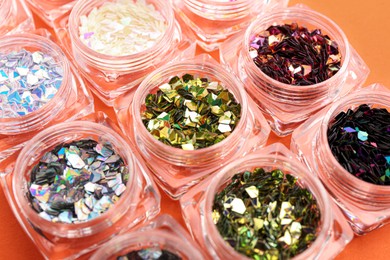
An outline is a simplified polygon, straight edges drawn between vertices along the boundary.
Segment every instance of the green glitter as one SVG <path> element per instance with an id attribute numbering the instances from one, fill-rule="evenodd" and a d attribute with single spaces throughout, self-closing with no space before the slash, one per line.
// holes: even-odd
<path id="1" fill-rule="evenodd" d="M 215 195 L 212 216 L 213 220 L 223 239 L 237 251 L 251 258 L 260 260 L 264 259 L 288 259 L 304 251 L 315 240 L 320 218 L 320 214 L 317 203 L 310 191 L 299 186 L 296 178 L 279 170 L 267 172 L 260 168 L 256 168 L 253 172 L 247 171 L 239 173 L 233 176 L 231 182 L 220 192 Z"/>
<path id="2" fill-rule="evenodd" d="M 237 103 L 232 93 L 225 89 L 219 82 L 210 82 L 205 78 L 195 78 L 191 74 L 186 74 L 181 78 L 175 76 L 169 82 L 160 86 L 156 94 L 148 94 L 145 100 L 146 110 L 141 112 L 143 123 L 150 133 L 158 140 L 168 145 L 186 150 L 191 150 L 208 147 L 221 141 L 228 137 L 238 123 L 240 118 L 241 110 L 241 105 Z"/>

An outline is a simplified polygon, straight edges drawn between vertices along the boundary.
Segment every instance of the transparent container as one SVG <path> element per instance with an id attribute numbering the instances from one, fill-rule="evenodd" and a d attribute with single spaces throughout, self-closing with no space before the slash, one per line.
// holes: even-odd
<path id="1" fill-rule="evenodd" d="M 251 21 L 252 21 L 258 16 L 278 8 L 287 7 L 288 0 L 238 0 L 234 1 L 226 0 L 172 0 L 176 12 L 181 22 L 191 29 L 189 36 L 199 44 L 203 48 L 207 51 L 212 51 L 218 48 L 221 43 L 229 37 L 245 29 Z"/>
<path id="2" fill-rule="evenodd" d="M 291 142 L 291 150 L 299 156 L 300 160 L 304 162 L 310 170 L 314 176 L 319 177 L 335 201 L 342 210 L 356 234 L 361 235 L 380 227 L 390 221 L 390 186 L 375 185 L 359 179 L 344 169 L 334 157 L 330 149 L 327 136 L 328 123 L 337 115 L 341 112 L 356 108 L 362 104 L 367 104 L 372 107 L 378 107 L 385 108 L 390 112 L 390 91 L 382 86 L 375 84 L 352 93 L 335 103 L 319 112 L 294 131 Z"/>
<path id="3" fill-rule="evenodd" d="M 362 85 L 368 76 L 369 70 L 364 62 L 348 42 L 348 40 L 342 30 L 335 23 L 325 16 L 319 13 L 302 6 L 296 6 L 276 11 L 258 18 L 247 29 L 244 37 L 241 35 L 221 46 L 221 62 L 225 64 L 241 78 L 248 93 L 263 112 L 272 129 L 277 135 L 282 136 L 290 134 L 295 128 L 320 109 Z M 342 57 L 341 68 L 334 76 L 320 83 L 306 86 L 296 86 L 282 83 L 270 77 L 261 71 L 252 60 L 249 53 L 249 40 L 252 35 L 265 30 L 273 24 L 290 24 L 294 22 L 311 30 L 319 29 L 337 43 Z"/>
<path id="4" fill-rule="evenodd" d="M 144 80 L 136 92 L 133 99 L 124 97 L 119 100 L 116 105 L 118 120 L 124 132 L 142 156 L 143 160 L 155 177 L 156 181 L 169 196 L 176 199 L 186 192 L 189 188 L 217 170 L 223 165 L 244 155 L 250 151 L 258 149 L 265 145 L 270 132 L 270 128 L 261 113 L 256 107 L 253 102 L 246 94 L 241 82 L 225 70 L 208 55 L 201 55 L 196 58 L 169 64 L 155 71 Z M 236 101 L 241 104 L 241 118 L 234 130 L 226 139 L 210 147 L 190 151 L 172 147 L 155 139 L 144 126 L 141 119 L 141 107 L 144 103 L 146 95 L 168 81 L 175 76 L 181 76 L 187 73 L 208 78 L 212 81 L 218 81 L 235 96 Z"/>
<path id="5" fill-rule="evenodd" d="M 353 232 L 337 206 L 333 203 L 319 180 L 312 175 L 307 170 L 286 147 L 279 143 L 275 143 L 262 149 L 230 163 L 219 170 L 217 174 L 207 179 L 187 192 L 180 200 L 183 217 L 195 240 L 208 255 L 210 259 L 250 259 L 245 256 L 235 251 L 229 244 L 224 241 L 212 219 L 212 208 L 215 194 L 219 192 L 231 179 L 236 173 L 260 167 L 268 171 L 275 169 L 280 169 L 286 174 L 290 174 L 298 178 L 298 183 L 303 187 L 309 189 L 316 199 L 321 215 L 319 229 L 317 237 L 310 247 L 292 259 L 332 259 L 353 239 Z"/>
<path id="6" fill-rule="evenodd" d="M 182 56 L 185 57 L 195 53 L 195 44 L 191 44 L 182 36 L 181 29 L 175 19 L 174 12 L 169 2 L 162 0 L 146 0 L 147 3 L 154 5 L 155 9 L 159 11 L 166 21 L 168 26 L 166 31 L 159 39 L 154 46 L 135 54 L 123 56 L 113 56 L 99 53 L 91 49 L 81 41 L 79 35 L 80 17 L 84 15 L 88 15 L 94 8 L 102 5 L 105 1 L 95 0 L 79 0 L 72 10 L 70 16 L 57 21 L 55 25 L 55 31 L 58 39 L 61 44 L 66 50 L 74 63 L 79 69 L 83 77 L 89 81 L 91 85 L 91 89 L 107 106 L 112 106 L 116 98 L 127 92 L 134 92 L 144 78 L 154 70 L 162 65 Z"/>
<path id="7" fill-rule="evenodd" d="M 144 171 L 128 144 L 118 133 L 112 129 L 107 121 L 103 120 L 98 123 L 87 121 L 76 121 L 62 123 L 49 127 L 32 138 L 21 151 L 14 166 L 8 166 L 13 171 L 6 175 L 2 175 L 1 181 L 8 201 L 14 213 L 20 224 L 44 256 L 49 259 L 75 259 L 95 249 L 100 245 L 106 242 L 114 236 L 150 219 L 157 215 L 160 209 L 160 196 L 156 186 Z M 50 151 L 58 145 L 82 139 L 92 139 L 98 142 L 109 142 L 117 153 L 122 157 L 124 162 L 129 167 L 129 178 L 125 191 L 120 198 L 108 211 L 93 219 L 85 222 L 72 224 L 51 222 L 41 217 L 30 205 L 27 196 L 28 190 L 27 183 L 30 179 L 30 173 L 33 167 L 46 152 Z"/>
<path id="8" fill-rule="evenodd" d="M 141 227 L 134 231 L 116 237 L 106 243 L 95 252 L 90 259 L 92 260 L 109 259 L 117 259 L 117 257 L 125 255 L 131 252 L 149 248 L 160 248 L 160 250 L 166 250 L 180 257 L 184 260 L 197 260 L 204 259 L 203 255 L 199 252 L 199 248 L 194 242 L 186 231 L 169 215 L 164 214 L 159 216 L 151 222 Z"/>
<path id="9" fill-rule="evenodd" d="M 48 25 L 52 27 L 55 20 L 65 15 L 69 15 L 69 12 L 73 7 L 77 0 L 26 0 L 26 1 L 33 12 L 38 16 Z"/>
<path id="10" fill-rule="evenodd" d="M 39 51 L 50 55 L 63 70 L 63 79 L 60 88 L 54 97 L 47 103 L 38 109 L 23 116 L 12 118 L 0 118 L 0 172 L 4 171 L 1 163 L 9 157 L 14 157 L 9 160 L 15 160 L 16 158 L 13 154 L 21 148 L 25 142 L 29 140 L 40 131 L 49 126 L 60 122 L 73 120 L 88 115 L 94 111 L 93 102 L 93 98 L 75 69 L 70 63 L 60 48 L 51 41 L 44 37 L 31 34 L 16 34 L 0 39 L 0 53 L 9 53 L 13 51 L 20 51 L 22 48 L 31 52 Z"/>
<path id="11" fill-rule="evenodd" d="M 0 36 L 4 35 L 9 34 L 24 32 L 29 32 L 35 29 L 35 25 L 32 16 L 31 11 L 27 7 L 24 0 L 0 0 Z"/>

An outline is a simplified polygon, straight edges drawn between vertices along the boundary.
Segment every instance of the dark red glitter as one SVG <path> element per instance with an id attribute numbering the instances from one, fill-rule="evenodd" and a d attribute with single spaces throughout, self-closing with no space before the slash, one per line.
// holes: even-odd
<path id="1" fill-rule="evenodd" d="M 309 31 L 306 27 L 300 26 L 296 23 L 272 26 L 258 34 L 252 36 L 250 47 L 250 54 L 257 66 L 266 74 L 274 79 L 287 84 L 302 86 L 316 84 L 324 81 L 331 77 L 339 71 L 341 64 L 341 55 L 336 42 L 331 40 L 329 36 L 322 34 L 320 29 Z"/>

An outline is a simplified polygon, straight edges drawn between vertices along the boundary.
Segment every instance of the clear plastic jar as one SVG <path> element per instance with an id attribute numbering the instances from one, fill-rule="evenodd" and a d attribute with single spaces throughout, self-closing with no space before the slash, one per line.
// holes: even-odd
<path id="1" fill-rule="evenodd" d="M 16 33 L 25 32 L 29 32 L 35 29 L 35 25 L 32 16 L 31 11 L 27 7 L 24 0 L 17 0 L 19 1 L 11 0 L 0 0 L 0 36 L 2 35 Z"/>
<path id="2" fill-rule="evenodd" d="M 319 112 L 294 131 L 291 142 L 291 148 L 307 166 L 315 176 L 321 179 L 324 185 L 332 196 L 334 200 L 344 212 L 345 215 L 356 234 L 361 235 L 371 231 L 389 222 L 390 218 L 390 187 L 386 186 L 372 184 L 359 179 L 343 168 L 333 155 L 329 146 L 327 134 L 327 130 L 331 121 L 337 115 L 341 112 L 356 108 L 362 104 L 367 104 L 371 107 L 384 108 L 390 111 L 390 91 L 382 86 L 378 85 L 373 85 L 366 88 L 353 92 L 337 102 Z"/>
<path id="3" fill-rule="evenodd" d="M 203 48 L 208 51 L 212 51 L 218 48 L 221 43 L 229 37 L 243 30 L 256 16 L 261 15 L 274 9 L 287 6 L 288 0 L 272 0 L 268 1 L 258 0 L 238 0 L 234 1 L 224 0 L 173 0 L 175 10 L 183 22 L 192 30 L 190 36 Z"/>
<path id="4" fill-rule="evenodd" d="M 288 149 L 280 143 L 275 143 L 228 164 L 215 175 L 205 180 L 201 183 L 190 190 L 180 200 L 184 219 L 194 238 L 209 255 L 210 259 L 250 259 L 245 256 L 235 251 L 222 237 L 213 221 L 212 214 L 213 203 L 215 194 L 231 180 L 232 176 L 239 172 L 250 171 L 258 167 L 262 168 L 267 171 L 278 169 L 282 170 L 286 174 L 290 174 L 297 178 L 300 185 L 310 191 L 316 199 L 321 215 L 319 230 L 316 238 L 309 248 L 292 259 L 332 259 L 353 239 L 353 233 L 337 206 L 333 203 L 318 179 L 311 175 Z"/>
<path id="5" fill-rule="evenodd" d="M 53 26 L 53 22 L 65 14 L 69 15 L 69 12 L 74 5 L 77 1 L 78 0 L 26 0 L 32 10 L 46 23 L 50 26 Z"/>
<path id="6" fill-rule="evenodd" d="M 165 19 L 167 24 L 167 28 L 165 32 L 159 39 L 154 46 L 135 54 L 122 56 L 114 56 L 98 53 L 90 48 L 82 42 L 79 35 L 80 17 L 84 15 L 88 15 L 93 9 L 101 6 L 104 2 L 97 0 L 79 0 L 72 10 L 69 18 L 65 17 L 55 25 L 55 29 L 57 37 L 61 43 L 72 57 L 73 62 L 79 69 L 84 78 L 90 82 L 91 89 L 107 106 L 112 106 L 117 97 L 127 92 L 134 92 L 136 88 L 141 82 L 143 78 L 162 65 L 170 61 L 183 55 L 183 57 L 195 53 L 195 43 L 190 49 L 190 45 L 182 36 L 181 30 L 175 19 L 174 12 L 169 1 L 159 0 L 147 0 L 146 3 L 151 4 L 158 10 Z M 190 53 L 180 52 L 186 50 Z"/>
<path id="7" fill-rule="evenodd" d="M 146 225 L 141 227 L 134 231 L 116 237 L 106 243 L 95 252 L 90 259 L 92 260 L 109 259 L 116 259 L 131 252 L 151 248 L 158 248 L 161 250 L 166 250 L 180 257 L 184 260 L 197 260 L 204 259 L 197 246 L 185 230 L 169 215 L 161 215 Z"/>
<path id="8" fill-rule="evenodd" d="M 247 28 L 244 38 L 241 36 L 221 46 L 221 60 L 230 67 L 230 69 L 239 75 L 248 93 L 263 112 L 272 129 L 277 135 L 282 136 L 290 134 L 295 128 L 320 109 L 362 85 L 368 76 L 369 70 L 366 65 L 349 43 L 345 35 L 338 25 L 322 14 L 301 6 L 296 6 L 276 11 L 258 18 Z M 322 33 L 328 36 L 337 43 L 342 57 L 341 68 L 334 76 L 320 83 L 306 86 L 298 86 L 282 83 L 270 77 L 260 70 L 253 61 L 249 53 L 250 37 L 254 34 L 265 30 L 273 24 L 290 24 L 294 22 L 311 30 L 316 29 L 321 29 Z"/>
<path id="9" fill-rule="evenodd" d="M 30 52 L 37 51 L 50 55 L 58 65 L 62 68 L 63 74 L 63 79 L 61 85 L 56 94 L 48 103 L 36 110 L 23 116 L 12 118 L 0 118 L 0 172 L 3 171 L 1 162 L 21 148 L 23 144 L 40 131 L 50 125 L 64 121 L 77 119 L 93 112 L 93 99 L 90 94 L 86 89 L 85 84 L 60 48 L 51 41 L 44 37 L 31 34 L 17 34 L 2 38 L 0 41 L 0 53 L 9 53 L 13 51 L 19 51 L 23 49 L 30 51 Z"/>
<path id="10" fill-rule="evenodd" d="M 160 211 L 160 196 L 157 188 L 140 165 L 129 146 L 119 134 L 111 128 L 107 126 L 88 121 L 75 121 L 58 124 L 50 127 L 39 133 L 30 140 L 21 151 L 11 174 L 2 177 L 2 183 L 9 202 L 19 222 L 38 248 L 46 258 L 61 259 L 74 259 L 95 249 L 115 235 L 130 229 L 137 224 L 154 217 Z M 85 222 L 69 224 L 65 223 L 55 223 L 42 218 L 31 206 L 26 194 L 29 193 L 27 185 L 30 179 L 30 172 L 44 154 L 60 144 L 76 141 L 82 139 L 91 139 L 99 142 L 110 143 L 112 147 L 121 157 L 129 170 L 129 178 L 125 191 L 114 205 L 108 211 L 93 219 Z"/>
<path id="11" fill-rule="evenodd" d="M 151 74 L 143 81 L 132 99 L 124 97 L 118 102 L 117 115 L 123 131 L 133 143 L 140 152 L 145 163 L 154 175 L 156 180 L 167 194 L 174 198 L 181 196 L 186 190 L 217 170 L 223 165 L 265 145 L 270 132 L 270 128 L 261 113 L 256 107 L 251 99 L 247 97 L 240 81 L 225 70 L 207 54 L 192 59 L 169 64 L 158 69 Z M 175 76 L 181 76 L 187 73 L 208 78 L 212 81 L 218 81 L 235 96 L 236 101 L 241 104 L 241 118 L 234 130 L 226 139 L 209 147 L 190 151 L 169 146 L 154 138 L 144 126 L 141 119 L 141 107 L 145 101 L 145 97 L 152 91 Z"/>

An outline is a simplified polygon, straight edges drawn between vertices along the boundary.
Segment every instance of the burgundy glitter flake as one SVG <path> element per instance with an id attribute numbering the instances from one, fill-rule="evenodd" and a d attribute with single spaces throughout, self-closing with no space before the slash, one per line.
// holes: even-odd
<path id="1" fill-rule="evenodd" d="M 329 36 L 322 34 L 320 29 L 309 31 L 306 27 L 300 26 L 296 23 L 290 24 L 271 26 L 266 30 L 252 36 L 250 40 L 250 47 L 249 51 L 252 58 L 256 65 L 266 74 L 276 80 L 283 83 L 300 86 L 316 84 L 324 81 L 331 77 L 339 71 L 341 64 L 341 55 L 336 42 L 331 40 Z"/>

